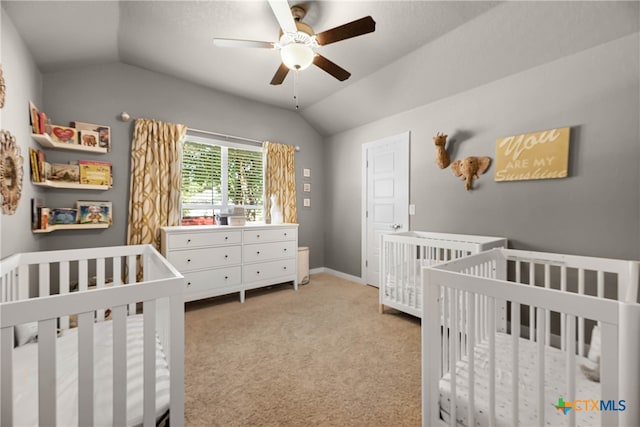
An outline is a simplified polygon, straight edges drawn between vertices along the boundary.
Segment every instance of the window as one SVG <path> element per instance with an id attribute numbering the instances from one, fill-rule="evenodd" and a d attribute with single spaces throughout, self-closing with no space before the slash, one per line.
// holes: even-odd
<path id="1" fill-rule="evenodd" d="M 182 225 L 213 224 L 213 216 L 222 212 L 226 212 L 228 208 L 235 206 L 244 207 L 247 221 L 263 221 L 263 196 L 264 192 L 263 175 L 263 153 L 261 147 L 235 144 L 187 135 L 183 144 L 181 199 Z"/>

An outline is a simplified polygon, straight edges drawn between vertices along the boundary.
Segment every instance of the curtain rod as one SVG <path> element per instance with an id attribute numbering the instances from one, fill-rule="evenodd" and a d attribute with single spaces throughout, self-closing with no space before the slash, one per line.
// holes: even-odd
<path id="1" fill-rule="evenodd" d="M 196 129 L 188 127 L 188 131 L 220 137 L 222 138 L 233 139 L 262 145 L 264 141 L 248 138 L 230 135 L 213 132 L 204 130 Z M 119 114 L 120 121 L 127 122 L 136 118 L 132 118 L 127 112 L 124 111 Z M 300 151 L 300 147 L 295 145 L 295 151 Z"/>
<path id="2" fill-rule="evenodd" d="M 224 138 L 229 139 L 241 140 L 242 141 L 258 144 L 262 144 L 264 142 L 259 140 L 242 137 L 224 134 L 203 130 L 191 128 L 189 126 L 188 131 L 198 133 L 210 135 Z"/>

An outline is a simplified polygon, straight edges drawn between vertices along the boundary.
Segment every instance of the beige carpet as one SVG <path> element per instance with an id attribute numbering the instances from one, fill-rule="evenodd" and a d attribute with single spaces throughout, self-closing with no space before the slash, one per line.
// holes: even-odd
<path id="1" fill-rule="evenodd" d="M 378 314 L 378 289 L 348 281 L 326 274 L 311 275 L 311 281 L 295 292 L 289 284 L 248 292 L 246 302 L 240 305 L 237 295 L 188 303 L 186 313 L 186 356 L 185 363 L 186 425 L 194 426 L 419 426 L 421 418 L 420 367 L 420 320 L 388 309 L 384 315 Z"/>

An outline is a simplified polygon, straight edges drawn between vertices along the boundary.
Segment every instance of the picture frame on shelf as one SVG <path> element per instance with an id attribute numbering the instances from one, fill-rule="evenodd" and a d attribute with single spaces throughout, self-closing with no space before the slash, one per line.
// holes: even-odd
<path id="1" fill-rule="evenodd" d="M 78 223 L 83 224 L 105 224 L 112 225 L 112 202 L 106 201 L 77 201 L 76 205 L 77 207 Z"/>
<path id="2" fill-rule="evenodd" d="M 110 130 L 109 126 L 84 122 L 79 121 L 75 121 L 70 123 L 70 127 L 71 126 L 79 131 L 92 131 L 98 133 L 98 146 L 102 148 L 106 148 L 109 153 L 111 151 Z"/>
<path id="3" fill-rule="evenodd" d="M 79 130 L 79 141 L 80 145 L 92 147 L 98 147 L 99 135 L 98 131 L 87 130 Z"/>
<path id="4" fill-rule="evenodd" d="M 78 135 L 77 130 L 71 127 L 64 126 L 58 125 L 52 125 L 51 130 L 50 139 L 55 143 L 61 143 L 74 145 L 78 145 Z"/>

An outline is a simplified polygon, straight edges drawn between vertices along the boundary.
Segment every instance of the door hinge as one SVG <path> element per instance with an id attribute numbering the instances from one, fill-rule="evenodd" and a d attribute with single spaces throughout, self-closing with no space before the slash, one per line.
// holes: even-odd
<path id="1" fill-rule="evenodd" d="M 366 216 L 364 217 L 368 218 L 368 211 L 366 211 Z"/>
<path id="2" fill-rule="evenodd" d="M 368 260 L 365 260 L 365 267 L 368 267 Z"/>

